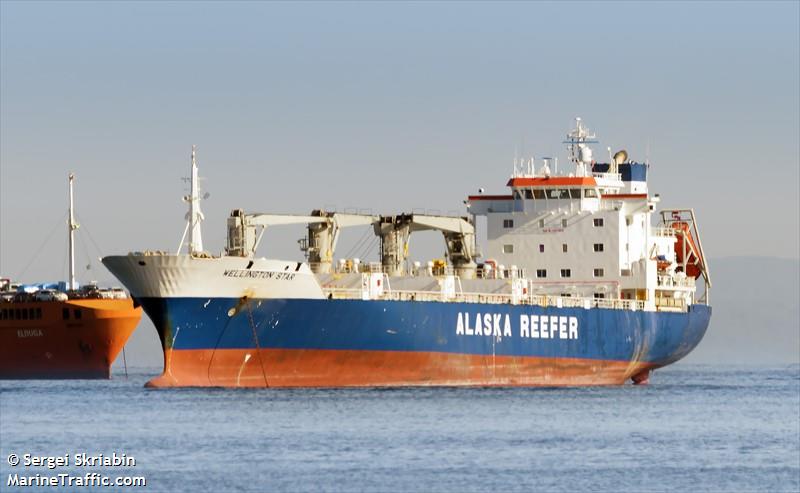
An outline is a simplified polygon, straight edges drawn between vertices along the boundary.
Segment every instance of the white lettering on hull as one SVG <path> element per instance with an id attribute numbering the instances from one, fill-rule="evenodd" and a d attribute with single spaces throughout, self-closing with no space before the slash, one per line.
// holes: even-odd
<path id="1" fill-rule="evenodd" d="M 253 270 L 232 269 L 224 271 L 224 276 L 228 277 L 239 278 L 264 279 L 284 280 L 289 281 L 293 280 L 295 277 L 295 273 L 287 272 L 261 271 Z"/>
<path id="2" fill-rule="evenodd" d="M 539 315 L 533 315 L 521 314 L 519 320 L 519 337 L 527 339 L 544 339 L 577 340 L 579 335 L 579 325 L 578 318 L 573 316 Z M 478 313 L 474 317 L 474 322 L 471 327 L 470 314 L 458 312 L 456 324 L 456 335 L 482 335 L 499 337 L 512 337 L 512 328 L 511 317 L 507 314 Z"/>
<path id="3" fill-rule="evenodd" d="M 41 337 L 45 336 L 42 329 L 17 329 L 17 336 L 18 338 Z"/>

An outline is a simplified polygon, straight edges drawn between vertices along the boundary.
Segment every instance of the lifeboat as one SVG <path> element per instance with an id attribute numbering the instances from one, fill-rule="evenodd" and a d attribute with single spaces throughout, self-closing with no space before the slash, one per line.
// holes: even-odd
<path id="1" fill-rule="evenodd" d="M 696 279 L 700 277 L 703 271 L 704 265 L 704 260 L 695 240 L 692 235 L 690 226 L 687 222 L 681 221 L 674 221 L 669 225 L 673 229 L 679 231 L 675 245 L 676 261 L 680 265 L 686 264 L 686 275 Z"/>

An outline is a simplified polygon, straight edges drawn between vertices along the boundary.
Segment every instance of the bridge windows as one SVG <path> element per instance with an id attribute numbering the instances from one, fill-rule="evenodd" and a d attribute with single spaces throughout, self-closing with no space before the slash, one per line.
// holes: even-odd
<path id="1" fill-rule="evenodd" d="M 512 193 L 514 200 L 520 200 L 525 199 L 529 200 L 534 199 L 534 195 L 533 191 L 529 189 L 523 190 L 516 190 Z"/>
<path id="2" fill-rule="evenodd" d="M 569 199 L 571 196 L 569 189 L 546 189 L 546 195 L 548 199 Z"/>
<path id="3" fill-rule="evenodd" d="M 572 199 L 577 200 L 581 199 L 582 193 L 586 197 L 596 198 L 598 195 L 594 189 L 587 189 L 582 192 L 583 189 L 579 188 L 562 189 L 558 188 L 536 188 L 532 190 L 518 190 L 513 193 L 515 199 L 520 199 L 524 196 L 526 199 L 545 200 L 567 200 Z"/>

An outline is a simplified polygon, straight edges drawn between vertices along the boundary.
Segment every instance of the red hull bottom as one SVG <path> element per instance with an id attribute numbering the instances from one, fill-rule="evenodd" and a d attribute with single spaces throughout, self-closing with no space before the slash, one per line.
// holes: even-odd
<path id="1" fill-rule="evenodd" d="M 241 350 L 167 350 L 165 354 L 165 367 L 164 374 L 149 381 L 147 387 L 364 387 L 399 386 L 564 386 L 622 385 L 635 375 L 654 367 L 651 363 L 560 358 L 468 355 L 463 354 L 408 352 L 333 350 L 287 350 L 283 349 Z"/>
<path id="2" fill-rule="evenodd" d="M 95 369 L 65 369 L 60 367 L 51 370 L 43 369 L 39 366 L 28 370 L 22 369 L 10 371 L 3 371 L 0 379 L 17 380 L 53 380 L 86 379 L 111 379 L 111 374 L 110 365 Z"/>

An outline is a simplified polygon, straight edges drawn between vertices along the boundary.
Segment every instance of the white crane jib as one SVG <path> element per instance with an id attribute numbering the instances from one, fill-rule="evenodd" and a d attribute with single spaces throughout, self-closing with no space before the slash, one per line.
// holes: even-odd
<path id="1" fill-rule="evenodd" d="M 234 209 L 228 219 L 227 255 L 253 258 L 267 227 L 283 225 L 300 224 L 308 224 L 308 237 L 302 247 L 308 257 L 309 264 L 314 272 L 323 273 L 332 272 L 333 256 L 341 228 L 362 225 L 370 225 L 379 220 L 378 216 L 329 212 L 317 210 L 310 215 L 253 213 L 247 215 L 242 209 Z"/>

